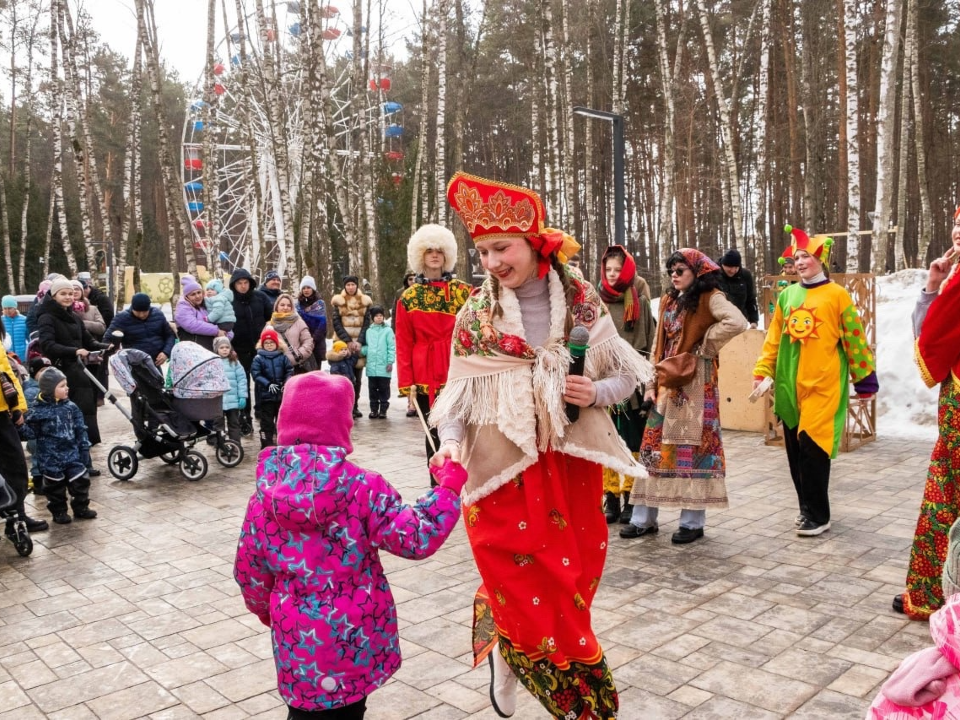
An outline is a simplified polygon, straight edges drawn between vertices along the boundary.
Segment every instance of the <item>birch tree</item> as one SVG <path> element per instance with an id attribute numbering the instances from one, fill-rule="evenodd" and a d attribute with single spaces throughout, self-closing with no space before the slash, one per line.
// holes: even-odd
<path id="1" fill-rule="evenodd" d="M 761 0 L 760 61 L 756 103 L 756 115 L 754 145 L 756 153 L 757 181 L 758 186 L 754 193 L 753 219 L 754 223 L 751 234 L 754 238 L 753 246 L 757 249 L 757 258 L 764 256 L 760 251 L 762 244 L 756 241 L 756 233 L 771 241 L 771 232 L 765 221 L 768 183 L 767 178 L 768 171 L 767 162 L 767 116 L 769 93 L 769 76 L 771 49 L 771 12 L 772 0 Z"/>
<path id="2" fill-rule="evenodd" d="M 204 207 L 203 215 L 206 219 L 206 242 L 204 246 L 207 268 L 216 274 L 219 269 L 219 216 L 217 205 L 219 186 L 217 174 L 217 166 L 215 162 L 214 129 L 215 114 L 213 109 L 216 102 L 216 72 L 215 51 L 217 0 L 207 0 L 207 24 L 203 103 L 201 114 L 203 125 L 203 162 L 202 176 Z"/>
<path id="3" fill-rule="evenodd" d="M 436 222 L 442 225 L 447 225 L 446 182 L 447 178 L 446 165 L 446 116 L 447 34 L 449 9 L 448 0 L 436 0 L 435 10 L 436 16 L 436 65 L 437 69 L 436 114 L 436 130 L 434 180 L 436 197 L 434 218 Z"/>
<path id="4" fill-rule="evenodd" d="M 847 247 L 846 272 L 853 273 L 859 270 L 860 197 L 859 112 L 859 87 L 857 69 L 857 32 L 858 21 L 856 0 L 843 0 L 844 21 L 845 75 L 846 99 L 845 113 L 846 135 L 847 181 L 846 185 L 847 197 Z"/>
<path id="5" fill-rule="evenodd" d="M 34 120 L 34 95 L 33 91 L 34 45 L 37 39 L 37 32 L 41 15 L 41 7 L 39 3 L 33 6 L 35 13 L 25 43 L 26 66 L 23 74 L 24 96 L 24 103 L 26 114 L 24 153 L 22 168 L 23 185 L 24 189 L 21 216 L 19 271 L 17 289 L 22 292 L 26 287 L 25 273 L 26 267 L 26 251 L 28 243 L 28 218 L 32 185 L 32 147 Z M 11 164 L 13 164 L 14 139 L 12 135 L 11 140 Z M 12 112 L 11 114 L 11 130 L 14 126 Z"/>
<path id="6" fill-rule="evenodd" d="M 894 155 L 896 96 L 897 79 L 896 72 L 898 60 L 902 0 L 886 0 L 885 13 L 886 18 L 881 69 L 880 73 L 879 108 L 877 123 L 877 163 L 876 204 L 873 225 L 871 268 L 874 273 L 884 274 L 888 271 L 887 260 L 889 245 L 890 204 L 893 193 L 895 153 Z"/>
<path id="7" fill-rule="evenodd" d="M 546 149 L 548 161 L 547 170 L 546 203 L 548 207 L 548 216 L 560 219 L 560 197 L 562 197 L 559 186 L 562 178 L 558 121 L 559 91 L 557 77 L 557 50 L 553 37 L 553 18 L 551 0 L 540 0 L 540 36 L 544 65 L 544 81 L 546 88 L 545 102 L 546 106 L 546 128 L 547 136 Z"/>
<path id="8" fill-rule="evenodd" d="M 910 75 L 908 81 L 910 85 L 912 101 L 911 105 L 915 140 L 915 148 L 920 204 L 920 229 L 918 236 L 917 262 L 921 268 L 926 264 L 926 256 L 932 238 L 933 214 L 928 186 L 926 148 L 923 111 L 923 100 L 924 90 L 920 78 L 919 55 L 919 43 L 916 39 L 918 16 L 918 4 L 916 0 L 908 0 L 908 34 L 914 36 L 910 61 Z M 904 231 L 900 229 L 898 236 Z"/>
<path id="9" fill-rule="evenodd" d="M 122 270 L 127 261 L 127 252 L 131 231 L 139 238 L 137 249 L 142 243 L 142 217 L 139 206 L 140 189 L 138 180 L 139 176 L 140 133 L 142 117 L 141 97 L 142 89 L 142 52 L 141 37 L 138 31 L 133 60 L 131 76 L 131 111 L 125 147 L 122 196 L 124 200 L 124 209 L 121 221 L 121 228 L 116 255 L 116 265 Z M 115 284 L 117 292 L 114 302 L 119 306 L 123 297 L 123 284 L 122 275 Z M 138 263 L 134 263 L 134 268 L 139 267 Z"/>
<path id="10" fill-rule="evenodd" d="M 676 71 L 678 70 L 683 48 L 685 23 L 681 20 L 674 62 L 671 61 L 667 39 L 667 29 L 666 0 L 655 0 L 658 62 L 664 106 L 664 134 L 662 146 L 663 152 L 661 190 L 659 195 L 658 266 L 663 269 L 672 251 L 674 231 L 673 220 L 675 197 L 675 99 L 674 94 Z M 682 1 L 677 11 L 682 19 L 683 8 Z"/>
<path id="11" fill-rule="evenodd" d="M 721 137 L 726 183 L 726 199 L 732 219 L 735 246 L 742 247 L 742 217 L 739 186 L 739 176 L 735 151 L 734 152 L 732 126 L 728 100 L 725 95 L 706 8 L 704 0 L 697 0 L 697 4 L 709 68 L 717 100 L 721 122 Z"/>

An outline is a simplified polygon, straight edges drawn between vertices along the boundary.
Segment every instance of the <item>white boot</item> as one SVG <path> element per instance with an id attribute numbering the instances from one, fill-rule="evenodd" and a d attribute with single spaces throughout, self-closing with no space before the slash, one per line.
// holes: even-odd
<path id="1" fill-rule="evenodd" d="M 491 671 L 490 696 L 493 708 L 498 715 L 503 718 L 509 718 L 514 714 L 516 707 L 517 685 L 517 678 L 500 653 L 498 644 L 491 652 L 488 657 Z"/>

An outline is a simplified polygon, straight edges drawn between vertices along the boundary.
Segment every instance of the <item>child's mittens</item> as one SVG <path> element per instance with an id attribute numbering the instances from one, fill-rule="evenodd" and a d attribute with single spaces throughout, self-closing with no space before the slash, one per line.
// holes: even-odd
<path id="1" fill-rule="evenodd" d="M 467 470 L 459 463 L 452 461 L 448 457 L 441 466 L 430 465 L 430 471 L 436 479 L 439 485 L 446 488 L 459 495 L 468 478 Z"/>
<path id="2" fill-rule="evenodd" d="M 246 398 L 240 398 L 238 401 L 238 409 L 243 411 L 246 407 L 246 402 L 247 404 Z"/>
<path id="3" fill-rule="evenodd" d="M 275 383 L 271 383 L 267 389 L 268 393 L 275 396 L 280 394 L 281 388 L 280 384 Z"/>

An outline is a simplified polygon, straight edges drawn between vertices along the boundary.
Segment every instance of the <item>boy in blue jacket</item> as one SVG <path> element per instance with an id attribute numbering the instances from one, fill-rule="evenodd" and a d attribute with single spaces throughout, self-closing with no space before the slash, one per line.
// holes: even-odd
<path id="1" fill-rule="evenodd" d="M 368 328 L 365 337 L 366 344 L 362 346 L 362 356 L 367 357 L 366 370 L 368 381 L 369 397 L 371 410 L 369 415 L 371 419 L 385 419 L 390 397 L 390 386 L 393 366 L 396 361 L 396 349 L 394 332 L 391 327 L 385 324 L 385 316 L 383 306 L 373 306 L 370 311 L 372 322 Z"/>
<path id="2" fill-rule="evenodd" d="M 261 332 L 257 353 L 252 362 L 251 373 L 255 386 L 256 397 L 260 414 L 260 437 L 262 449 L 276 444 L 276 423 L 284 386 L 293 374 L 293 367 L 283 351 L 284 347 L 277 332 L 270 325 Z"/>
<path id="3" fill-rule="evenodd" d="M 67 510 L 67 493 L 71 496 L 70 505 L 77 520 L 97 518 L 97 512 L 89 508 L 89 493 L 90 481 L 85 460 L 89 446 L 83 415 L 78 406 L 68 399 L 69 389 L 65 375 L 55 367 L 47 367 L 37 377 L 40 391 L 35 405 L 26 415 L 25 421 L 37 442 L 37 461 L 42 475 L 47 504 L 56 524 L 68 524 L 73 520 Z"/>

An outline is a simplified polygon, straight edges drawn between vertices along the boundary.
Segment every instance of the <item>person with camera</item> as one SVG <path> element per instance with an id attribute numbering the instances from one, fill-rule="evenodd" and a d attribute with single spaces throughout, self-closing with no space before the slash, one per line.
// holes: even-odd
<path id="1" fill-rule="evenodd" d="M 634 505 L 630 522 L 619 532 L 622 538 L 637 538 L 658 532 L 658 512 L 661 507 L 681 508 L 679 528 L 671 537 L 673 544 L 688 544 L 703 537 L 707 508 L 726 508 L 728 504 L 725 482 L 725 462 L 719 414 L 718 355 L 724 344 L 748 328 L 747 320 L 719 289 L 720 267 L 707 256 L 695 249 L 682 248 L 669 257 L 666 264 L 672 287 L 661 298 L 655 345 L 651 355 L 657 373 L 655 382 L 645 388 L 645 400 L 652 401 L 641 444 L 640 457 L 650 476 L 635 479 L 630 499 Z"/>
<path id="2" fill-rule="evenodd" d="M 82 319 L 73 309 L 75 297 L 72 281 L 61 277 L 51 283 L 49 293 L 43 300 L 38 322 L 38 329 L 41 351 L 67 378 L 69 389 L 69 399 L 78 406 L 83 415 L 91 447 L 101 442 L 97 418 L 97 400 L 93 385 L 84 372 L 84 364 L 92 364 L 102 361 L 102 353 L 112 347 L 108 344 L 96 341 L 86 328 Z"/>

